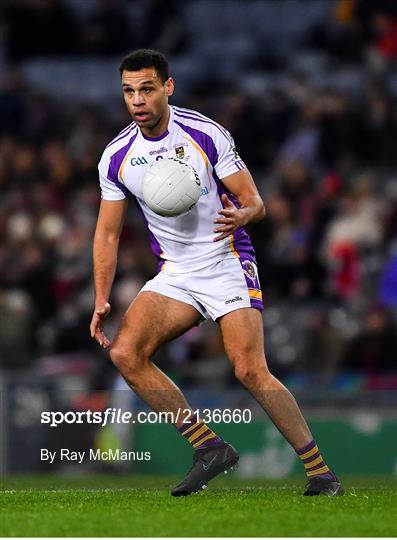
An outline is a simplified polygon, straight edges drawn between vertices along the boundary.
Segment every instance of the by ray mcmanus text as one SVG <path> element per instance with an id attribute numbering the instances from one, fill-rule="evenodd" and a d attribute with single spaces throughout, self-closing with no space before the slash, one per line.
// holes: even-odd
<path id="1" fill-rule="evenodd" d="M 151 461 L 151 455 L 150 451 L 125 451 L 118 449 L 110 449 L 105 450 L 95 449 L 91 449 L 88 451 L 71 451 L 70 449 L 64 448 L 52 451 L 43 447 L 40 451 L 40 459 L 51 464 L 57 461 L 73 462 L 80 464 L 86 461 Z"/>

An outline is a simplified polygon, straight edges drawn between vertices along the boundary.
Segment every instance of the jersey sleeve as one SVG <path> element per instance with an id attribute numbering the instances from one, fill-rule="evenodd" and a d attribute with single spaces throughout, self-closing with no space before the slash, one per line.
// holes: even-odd
<path id="1" fill-rule="evenodd" d="M 218 158 L 214 168 L 217 175 L 220 179 L 224 178 L 241 170 L 247 168 L 244 162 L 239 155 L 232 137 L 228 131 L 221 127 L 221 130 L 217 130 L 216 138 L 215 141 L 218 154 Z"/>
<path id="2" fill-rule="evenodd" d="M 101 198 L 105 200 L 115 201 L 124 199 L 127 197 L 128 193 L 126 189 L 119 181 L 115 176 L 109 166 L 109 159 L 104 154 L 101 159 L 98 166 L 99 176 L 99 181 L 101 193 Z"/>

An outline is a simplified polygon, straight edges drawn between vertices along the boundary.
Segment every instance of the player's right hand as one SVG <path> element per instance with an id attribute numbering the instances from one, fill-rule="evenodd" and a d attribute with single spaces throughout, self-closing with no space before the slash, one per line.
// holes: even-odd
<path id="1" fill-rule="evenodd" d="M 109 314 L 111 310 L 110 304 L 107 301 L 104 305 L 96 306 L 93 315 L 90 326 L 91 337 L 95 339 L 103 348 L 108 348 L 110 344 L 110 340 L 105 336 L 103 329 L 103 324 L 105 319 Z"/>

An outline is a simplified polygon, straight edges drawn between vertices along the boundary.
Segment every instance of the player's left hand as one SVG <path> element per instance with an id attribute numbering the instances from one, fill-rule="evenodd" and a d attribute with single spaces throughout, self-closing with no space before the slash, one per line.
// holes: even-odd
<path id="1" fill-rule="evenodd" d="M 224 209 L 217 211 L 222 217 L 214 219 L 214 224 L 220 224 L 222 225 L 214 229 L 214 233 L 221 233 L 220 235 L 215 237 L 214 241 L 222 240 L 233 234 L 234 231 L 247 224 L 248 220 L 246 214 L 243 210 L 236 207 L 226 194 L 222 194 L 221 199 Z"/>

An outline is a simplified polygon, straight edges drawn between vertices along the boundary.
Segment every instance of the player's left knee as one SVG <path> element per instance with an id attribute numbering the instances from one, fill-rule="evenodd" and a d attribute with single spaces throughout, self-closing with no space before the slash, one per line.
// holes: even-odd
<path id="1" fill-rule="evenodd" d="M 248 362 L 252 364 L 252 360 L 258 357 L 262 357 L 262 351 L 259 350 L 257 344 L 249 342 L 241 343 L 233 347 L 233 352 L 230 351 L 231 347 L 229 347 L 229 357 L 233 364 Z"/>
<path id="2" fill-rule="evenodd" d="M 256 365 L 252 365 L 248 362 L 244 361 L 245 362 L 237 362 L 235 365 L 235 375 L 238 380 L 246 387 L 258 386 L 263 386 L 264 381 L 269 377 L 271 377 L 271 375 L 265 363 L 265 362 Z"/>

